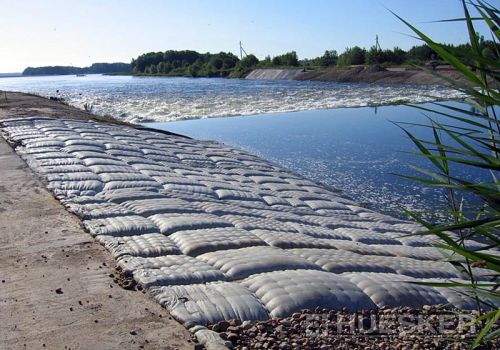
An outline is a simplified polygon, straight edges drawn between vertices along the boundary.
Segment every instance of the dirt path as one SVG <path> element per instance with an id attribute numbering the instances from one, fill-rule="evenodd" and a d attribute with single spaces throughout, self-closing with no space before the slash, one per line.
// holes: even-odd
<path id="1" fill-rule="evenodd" d="M 114 259 L 81 228 L 78 219 L 67 212 L 51 195 L 5 141 L 0 136 L 0 349 L 192 349 L 194 345 L 189 332 L 169 316 L 168 312 L 140 292 L 123 290 L 113 281 Z M 13 114 L 26 115 L 31 107 L 34 113 L 40 114 L 39 108 L 44 108 L 45 115 L 57 111 L 68 117 L 73 108 L 68 106 L 61 110 L 36 97 L 29 97 L 22 102 L 22 94 L 8 94 L 12 104 L 10 108 L 0 108 L 0 119 Z"/>

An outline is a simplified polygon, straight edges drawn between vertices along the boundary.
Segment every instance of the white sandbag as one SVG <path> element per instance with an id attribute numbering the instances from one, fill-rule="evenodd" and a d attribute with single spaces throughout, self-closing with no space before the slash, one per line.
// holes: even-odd
<path id="1" fill-rule="evenodd" d="M 147 257 L 153 257 L 169 255 L 176 255 L 181 254 L 180 249 L 176 246 L 174 242 L 167 237 L 159 233 L 152 233 L 148 234 L 130 236 L 116 237 L 106 235 L 100 235 L 96 236 L 96 240 L 103 244 L 108 251 L 117 259 L 124 256 Z"/>
<path id="2" fill-rule="evenodd" d="M 169 192 L 174 192 L 191 193 L 195 194 L 209 196 L 207 197 L 217 198 L 215 192 L 207 187 L 202 185 L 198 185 L 190 184 L 191 185 L 183 184 L 178 184 L 168 183 L 163 186 L 166 191 Z"/>
<path id="3" fill-rule="evenodd" d="M 94 236 L 101 235 L 108 235 L 117 237 L 139 235 L 150 233 L 158 233 L 158 228 L 149 220 L 143 217 L 135 215 L 131 215 L 129 216 L 124 216 L 107 218 L 87 220 L 83 222 L 84 227 Z"/>
<path id="4" fill-rule="evenodd" d="M 314 210 L 324 209 L 335 210 L 348 210 L 347 206 L 343 204 L 325 200 L 308 200 L 304 198 L 298 197 L 298 198 L 302 200 L 310 207 Z"/>
<path id="5" fill-rule="evenodd" d="M 73 154 L 76 152 L 86 151 L 102 153 L 102 147 L 94 145 L 73 145 L 71 146 L 67 146 L 62 149 L 64 151 L 68 153 Z"/>
<path id="6" fill-rule="evenodd" d="M 390 250 L 391 255 L 410 258 L 420 260 L 443 260 L 444 258 L 443 252 L 439 249 L 435 247 L 422 247 L 398 246 L 391 246 L 379 245 L 376 247 L 386 250 Z"/>
<path id="7" fill-rule="evenodd" d="M 77 151 L 70 153 L 74 156 L 78 158 L 83 160 L 88 158 L 93 159 L 104 158 L 102 159 L 118 160 L 118 158 L 113 157 L 103 151 L 99 152 L 93 151 L 87 151 L 81 150 L 83 151 Z"/>
<path id="8" fill-rule="evenodd" d="M 292 232 L 275 231 L 263 230 L 254 230 L 251 232 L 261 239 L 269 245 L 280 248 L 284 249 L 301 248 L 331 248 L 335 246 L 330 242 L 334 240 L 319 239 L 308 236 L 300 233 Z"/>
<path id="9" fill-rule="evenodd" d="M 354 228 L 338 228 L 333 231 L 338 234 L 349 237 L 352 241 L 367 244 L 374 244 L 397 245 L 401 245 L 401 242 L 388 236 L 374 231 Z"/>
<path id="10" fill-rule="evenodd" d="M 130 167 L 132 166 L 126 165 L 103 165 L 100 164 L 96 165 L 91 165 L 87 167 L 92 171 L 97 174 L 108 173 L 122 173 L 133 172 L 133 168 Z"/>
<path id="11" fill-rule="evenodd" d="M 207 213 L 212 214 L 219 216 L 230 215 L 241 215 L 242 213 L 249 214 L 249 210 L 236 205 L 229 204 L 225 202 L 221 202 L 217 200 L 218 201 L 207 201 L 192 203 Z"/>
<path id="12" fill-rule="evenodd" d="M 76 181 L 87 181 L 89 180 L 100 181 L 100 178 L 95 173 L 88 171 L 84 171 L 80 172 L 52 172 L 47 174 L 46 177 L 47 181 L 51 182 L 54 181 L 63 181 L 67 182 Z"/>
<path id="13" fill-rule="evenodd" d="M 347 251 L 334 249 L 291 249 L 290 252 L 298 255 L 308 260 L 324 269 L 326 271 L 338 274 L 346 272 L 362 272 L 395 273 L 396 271 L 386 263 L 385 263 L 380 259 L 389 259 L 384 257 L 369 255 L 362 255 Z"/>
<path id="14" fill-rule="evenodd" d="M 202 192 L 205 192 L 208 188 L 205 186 L 192 180 L 184 176 L 180 176 L 174 172 L 173 174 L 170 170 L 165 170 L 159 175 L 154 175 L 153 177 L 155 180 L 163 185 L 179 185 L 194 186 L 198 186 L 205 187 L 206 189 L 202 189 Z M 171 189 L 179 189 L 172 186 Z M 187 191 L 187 186 L 186 188 L 182 188 Z M 211 189 L 209 193 L 212 193 Z"/>
<path id="15" fill-rule="evenodd" d="M 258 184 L 271 184 L 269 183 L 282 184 L 289 185 L 286 181 L 277 177 L 269 176 L 249 176 L 249 178 L 253 181 Z"/>
<path id="16" fill-rule="evenodd" d="M 31 154 L 31 157 L 39 161 L 43 160 L 64 159 L 68 158 L 75 159 L 72 155 L 62 151 L 50 151 L 52 152 L 48 152 Z"/>
<path id="17" fill-rule="evenodd" d="M 263 195 L 261 196 L 265 203 L 271 206 L 278 205 L 289 205 L 289 201 L 288 203 L 285 199 L 275 196 L 267 195 Z"/>
<path id="18" fill-rule="evenodd" d="M 316 238 L 332 239 L 347 240 L 352 240 L 352 238 L 344 233 L 324 227 L 320 226 L 308 225 L 294 222 L 289 224 L 291 226 L 297 230 L 300 233 Z"/>
<path id="19" fill-rule="evenodd" d="M 39 155 L 43 155 L 47 153 L 59 152 L 61 148 L 53 147 L 39 147 L 35 148 L 30 148 L 32 149 L 24 148 L 25 149 L 18 148 L 18 152 L 20 153 L 29 155 L 36 159 L 34 156 L 38 154 Z"/>
<path id="20" fill-rule="evenodd" d="M 53 168 L 55 168 L 60 166 L 71 165 L 81 165 L 83 164 L 79 159 L 70 157 L 65 157 L 67 158 L 61 158 L 37 160 L 37 164 L 42 167 Z"/>
<path id="21" fill-rule="evenodd" d="M 252 246 L 259 246 L 266 245 L 266 243 L 250 232 L 230 227 L 226 228 L 218 228 L 181 231 L 175 233 L 169 236 L 186 255 L 195 256 L 213 251 L 222 250 L 242 248 Z"/>
<path id="22" fill-rule="evenodd" d="M 218 332 L 212 331 L 203 326 L 194 326 L 189 330 L 194 333 L 199 343 L 203 345 L 206 350 L 226 350 L 232 348 L 232 342 L 225 340 L 223 340 Z"/>
<path id="23" fill-rule="evenodd" d="M 162 234 L 169 235 L 179 231 L 193 230 L 213 228 L 232 227 L 232 224 L 228 221 L 220 217 L 213 215 L 201 213 L 202 214 L 194 213 L 187 213 L 183 214 L 158 214 L 150 216 L 150 219 L 159 227 Z"/>
<path id="24" fill-rule="evenodd" d="M 86 158 L 81 160 L 86 166 L 101 165 L 113 165 L 122 166 L 126 166 L 128 165 L 124 162 L 120 160 L 113 159 L 110 157 L 93 157 L 91 158 Z"/>
<path id="25" fill-rule="evenodd" d="M 224 215 L 223 218 L 238 228 L 246 230 L 269 230 L 276 231 L 293 232 L 297 231 L 291 226 L 286 224 L 286 223 L 271 219 L 259 217 L 251 216 L 245 216 L 243 211 L 240 215 Z"/>
<path id="26" fill-rule="evenodd" d="M 214 324 L 220 321 L 233 319 L 240 320 L 265 320 L 269 319 L 269 314 L 258 299 L 246 288 L 237 283 L 225 282 L 212 282 L 214 283 L 154 288 L 152 291 L 155 299 L 163 306 L 167 308 L 172 316 L 187 328 L 190 328 L 196 325 L 205 325 Z"/>
<path id="27" fill-rule="evenodd" d="M 417 278 L 458 278 L 463 277 L 453 265 L 447 262 L 441 261 L 419 260 L 400 257 L 396 257 L 391 265 L 398 274 L 402 275 L 411 276 Z"/>
<path id="28" fill-rule="evenodd" d="M 63 173 L 71 173 L 76 172 L 74 173 L 82 172 L 86 172 L 90 169 L 89 168 L 81 164 L 72 164 L 68 165 L 48 166 L 41 166 L 40 169 L 42 171 L 46 174 Z"/>
<path id="29" fill-rule="evenodd" d="M 350 311 L 365 310 L 375 308 L 374 304 L 365 293 L 347 279 L 328 272 L 312 270 L 287 270 L 253 275 L 240 283 L 249 289 L 261 300 L 272 317 L 286 317 L 303 309 L 313 309 L 317 307 L 333 309 L 340 309 L 345 308 Z"/>
<path id="30" fill-rule="evenodd" d="M 402 246 L 396 245 L 389 245 L 367 244 L 345 240 L 328 239 L 327 241 L 331 244 L 331 246 L 339 250 L 344 250 L 353 252 L 358 254 L 365 255 L 395 256 L 396 255 L 393 251 Z"/>
<path id="31" fill-rule="evenodd" d="M 145 175 L 139 173 L 129 168 L 130 169 L 126 172 L 103 172 L 99 174 L 99 176 L 103 182 L 108 183 L 106 182 L 119 181 L 154 181 L 153 179 Z"/>
<path id="32" fill-rule="evenodd" d="M 54 148 L 59 149 L 63 147 L 64 145 L 63 141 L 56 140 L 49 138 L 37 138 L 30 142 L 27 142 L 25 146 L 26 150 L 30 150 L 38 148 Z"/>
<path id="33" fill-rule="evenodd" d="M 304 269 L 320 269 L 320 267 L 303 258 L 281 249 L 267 246 L 261 246 L 257 247 L 251 247 L 211 252 L 198 256 L 197 258 L 205 261 L 222 271 L 229 280 L 237 280 L 242 279 L 254 274 L 281 270 Z"/>
<path id="34" fill-rule="evenodd" d="M 122 150 L 112 149 L 110 150 L 106 150 L 106 154 L 110 154 L 109 155 L 120 159 L 124 159 L 124 157 L 139 157 L 141 158 L 145 155 L 139 150 L 132 151 L 126 150 Z"/>
<path id="35" fill-rule="evenodd" d="M 104 148 L 101 143 L 97 142 L 98 141 L 86 139 L 79 136 L 72 138 L 67 138 L 63 140 L 65 138 L 58 138 L 64 141 L 65 146 L 75 146 L 79 145 L 92 146 L 100 148 L 104 151 Z"/>
<path id="36" fill-rule="evenodd" d="M 397 219 L 393 217 L 372 211 L 367 211 L 359 213 L 359 216 L 366 218 L 369 218 L 370 220 L 389 224 L 402 224 L 406 223 L 406 221 L 399 219 Z"/>
<path id="37" fill-rule="evenodd" d="M 119 261 L 118 266 L 122 268 L 123 273 L 128 274 L 132 274 L 135 280 L 146 289 L 155 286 L 182 285 L 201 283 L 205 283 L 225 280 L 224 274 L 219 270 L 201 260 L 183 255 L 170 255 L 150 258 L 136 257 L 124 257 Z"/>
<path id="38" fill-rule="evenodd" d="M 369 296 L 378 307 L 382 307 L 386 306 L 391 307 L 409 306 L 417 309 L 427 305 L 447 304 L 449 302 L 438 291 L 431 287 L 406 282 L 417 282 L 420 280 L 406 276 L 401 276 L 396 274 L 374 273 L 363 273 L 344 273 L 342 276 L 358 286 L 361 290 Z"/>
<path id="39" fill-rule="evenodd" d="M 194 207 L 189 204 L 189 202 L 176 198 L 164 197 L 166 198 L 159 198 L 135 200 L 126 201 L 121 204 L 125 207 L 128 208 L 137 214 L 146 217 L 158 214 L 171 214 L 194 213 L 203 213 L 203 210 Z"/>
<path id="40" fill-rule="evenodd" d="M 236 190 L 224 189 L 219 189 L 214 191 L 219 199 L 229 200 L 250 201 L 262 201 L 262 198 L 258 195 L 254 193 L 247 191 Z"/>
<path id="41" fill-rule="evenodd" d="M 166 196 L 154 190 L 127 189 L 117 189 L 117 190 L 102 192 L 104 193 L 99 194 L 99 197 L 105 200 L 120 204 L 127 201 L 148 199 L 161 198 L 165 198 Z"/>
<path id="42" fill-rule="evenodd" d="M 54 180 L 49 182 L 48 186 L 49 190 L 62 192 L 67 191 L 72 191 L 80 193 L 80 195 L 84 195 L 84 193 L 91 193 L 95 194 L 101 191 L 103 187 L 102 182 L 95 180 L 70 181 L 62 180 L 63 181 L 58 180 Z"/>
<path id="43" fill-rule="evenodd" d="M 134 215 L 134 212 L 125 208 L 122 206 L 110 202 L 100 201 L 102 202 L 82 204 L 78 203 L 68 203 L 65 205 L 67 209 L 82 219 L 93 219 L 106 218 L 118 216 L 125 216 Z"/>
<path id="44" fill-rule="evenodd" d="M 118 181 L 109 181 L 104 183 L 103 191 L 109 191 L 121 189 L 134 189 L 153 190 L 157 190 L 161 189 L 161 185 L 155 181 L 152 180 L 148 181 L 143 180 L 137 181 L 132 180 L 126 181 L 116 180 Z"/>

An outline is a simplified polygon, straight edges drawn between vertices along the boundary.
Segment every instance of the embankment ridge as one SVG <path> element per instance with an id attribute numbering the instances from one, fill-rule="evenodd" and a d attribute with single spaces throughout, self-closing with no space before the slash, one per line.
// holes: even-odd
<path id="1" fill-rule="evenodd" d="M 447 85 L 447 82 L 442 78 L 426 70 L 405 68 L 386 68 L 379 66 L 354 66 L 356 67 L 319 70 L 312 71 L 297 69 L 256 69 L 250 72 L 245 79 L 262 80 L 287 80 L 344 82 L 353 83 L 373 83 L 396 84 L 411 84 L 434 85 Z M 452 69 L 445 67 L 438 69 L 439 74 L 454 80 L 460 79 L 459 73 Z"/>

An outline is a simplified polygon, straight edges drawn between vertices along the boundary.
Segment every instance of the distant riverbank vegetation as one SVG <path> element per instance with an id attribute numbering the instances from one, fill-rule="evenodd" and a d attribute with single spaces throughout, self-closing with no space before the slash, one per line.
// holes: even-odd
<path id="1" fill-rule="evenodd" d="M 245 76 L 255 68 L 285 68 L 309 70 L 325 70 L 360 65 L 403 66 L 418 65 L 438 65 L 442 60 L 439 54 L 427 45 L 423 44 L 406 51 L 397 47 L 383 50 L 376 46 L 367 49 L 356 46 L 347 48 L 339 55 L 336 50 L 326 50 L 322 56 L 310 59 L 300 59 L 295 51 L 288 52 L 274 57 L 268 56 L 260 60 L 253 54 L 247 55 L 241 59 L 229 52 L 209 53 L 200 53 L 191 50 L 156 52 L 145 53 L 132 60 L 130 64 L 126 63 L 95 63 L 88 67 L 59 66 L 29 67 L 24 70 L 22 76 L 50 75 L 109 74 L 124 74 L 162 76 L 211 77 L 225 77 L 240 78 Z M 467 56 L 471 49 L 470 44 L 444 45 L 445 49 L 450 53 L 465 60 L 471 60 Z M 493 42 L 480 38 L 480 49 L 485 57 L 498 58 L 498 53 Z"/>
<path id="2" fill-rule="evenodd" d="M 22 75 L 27 76 L 52 75 L 66 75 L 89 74 L 131 74 L 131 65 L 127 63 L 95 63 L 88 67 L 60 66 L 31 67 L 26 68 L 22 73 Z"/>
<path id="3" fill-rule="evenodd" d="M 437 66 L 441 61 L 440 55 L 427 45 L 413 46 L 409 51 L 398 48 L 383 50 L 375 46 L 367 49 L 356 46 L 345 49 L 343 53 L 339 54 L 334 50 L 326 50 L 323 55 L 312 59 L 300 59 L 295 51 L 272 57 L 267 55 L 262 61 L 252 54 L 247 55 L 241 59 L 231 53 L 222 52 L 214 54 L 208 53 L 199 53 L 192 50 L 156 52 L 145 53 L 132 60 L 131 67 L 133 75 L 152 75 L 202 77 L 243 77 L 252 70 L 258 68 L 289 68 L 309 70 L 324 69 L 357 65 L 371 65 L 394 66 L 416 65 L 421 66 L 428 64 Z M 470 44 L 463 44 L 459 45 L 445 45 L 445 49 L 452 54 L 467 60 L 467 56 L 470 51 Z M 485 56 L 498 59 L 498 54 L 492 41 L 480 39 L 480 48 Z"/>

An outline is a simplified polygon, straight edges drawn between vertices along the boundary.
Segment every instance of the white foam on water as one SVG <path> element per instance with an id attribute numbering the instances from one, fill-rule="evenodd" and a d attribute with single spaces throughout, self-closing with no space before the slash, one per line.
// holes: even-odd
<path id="1" fill-rule="evenodd" d="M 0 78 L 0 89 L 37 93 L 44 96 L 60 96 L 68 103 L 83 109 L 84 104 L 93 104 L 93 111 L 102 115 L 107 114 L 122 120 L 139 123 L 150 121 L 162 122 L 201 118 L 255 115 L 256 114 L 351 107 L 375 106 L 405 103 L 422 103 L 440 100 L 448 100 L 464 98 L 461 93 L 451 89 L 439 86 L 404 85 L 285 81 L 254 81 L 235 79 L 205 78 L 152 78 L 89 76 L 84 78 L 66 77 Z"/>

